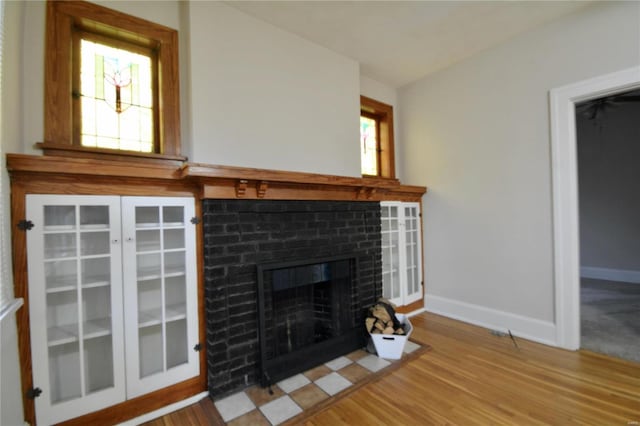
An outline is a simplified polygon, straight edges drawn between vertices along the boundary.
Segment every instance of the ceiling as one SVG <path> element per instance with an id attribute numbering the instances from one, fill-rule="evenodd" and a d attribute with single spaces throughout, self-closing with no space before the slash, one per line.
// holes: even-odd
<path id="1" fill-rule="evenodd" d="M 361 74 L 394 87 L 399 87 L 464 59 L 476 53 L 505 41 L 514 36 L 590 5 L 589 1 L 250 1 L 234 0 L 225 3 L 254 17 L 353 59 L 360 63 Z"/>

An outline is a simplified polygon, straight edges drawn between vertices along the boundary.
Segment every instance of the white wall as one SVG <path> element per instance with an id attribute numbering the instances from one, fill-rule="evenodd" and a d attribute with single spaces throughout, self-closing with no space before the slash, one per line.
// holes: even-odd
<path id="1" fill-rule="evenodd" d="M 401 124 L 404 146 L 402 163 L 406 182 L 428 185 L 429 191 L 424 200 L 426 304 L 432 309 L 491 326 L 509 328 L 521 334 L 549 342 L 554 340 L 554 304 L 550 146 L 548 92 L 552 88 L 640 64 L 640 2 L 598 4 L 520 36 L 400 90 Z"/>
<path id="2" fill-rule="evenodd" d="M 225 4 L 214 2 L 193 2 L 190 6 L 191 74 L 193 161 L 217 164 L 312 172 L 360 177 L 360 156 L 358 148 L 359 86 L 359 68 L 358 63 L 248 16 Z"/>
<path id="3" fill-rule="evenodd" d="M 21 54 L 23 2 L 4 2 L 4 16 L 2 20 L 1 72 L 0 93 L 0 162 L 0 182 L 2 186 L 0 204 L 4 218 L 2 233 L 2 245 L 0 249 L 2 268 L 0 275 L 1 285 L 9 287 L 7 292 L 10 298 L 13 294 L 11 263 L 10 193 L 9 180 L 5 165 L 4 153 L 20 150 L 22 130 L 20 117 L 21 107 L 21 99 L 19 95 L 21 72 Z M 20 371 L 18 357 L 16 324 L 14 314 L 10 314 L 0 321 L 0 426 L 15 426 L 24 424 L 21 392 Z"/>
<path id="4" fill-rule="evenodd" d="M 616 271 L 634 271 L 640 277 L 640 121 L 640 103 L 624 103 L 620 104 L 607 104 L 594 120 L 586 114 L 577 114 L 576 119 L 578 150 L 580 227 L 580 257 L 582 267 L 603 269 L 611 272 L 615 278 Z"/>

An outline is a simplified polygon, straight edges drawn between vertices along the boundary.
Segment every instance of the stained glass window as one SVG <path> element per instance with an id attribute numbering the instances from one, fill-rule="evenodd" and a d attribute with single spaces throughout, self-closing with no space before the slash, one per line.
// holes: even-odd
<path id="1" fill-rule="evenodd" d="M 152 68 L 151 57 L 83 39 L 81 39 L 80 78 L 81 123 L 80 137 L 82 146 L 144 152 L 154 152 L 153 93 Z"/>
<path id="2" fill-rule="evenodd" d="M 362 172 L 363 175 L 369 175 L 378 176 L 378 146 L 377 123 L 374 119 L 362 116 L 360 118 L 360 138 L 361 150 Z"/>

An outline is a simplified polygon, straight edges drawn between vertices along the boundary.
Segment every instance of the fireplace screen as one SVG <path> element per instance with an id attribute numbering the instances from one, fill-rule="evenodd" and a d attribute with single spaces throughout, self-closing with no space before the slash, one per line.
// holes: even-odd
<path id="1" fill-rule="evenodd" d="M 259 301 L 259 331 L 261 355 L 261 382 L 264 387 L 277 381 L 320 364 L 362 346 L 360 335 L 357 300 L 354 283 L 356 267 L 355 258 L 332 258 L 309 261 L 263 265 L 258 266 Z"/>

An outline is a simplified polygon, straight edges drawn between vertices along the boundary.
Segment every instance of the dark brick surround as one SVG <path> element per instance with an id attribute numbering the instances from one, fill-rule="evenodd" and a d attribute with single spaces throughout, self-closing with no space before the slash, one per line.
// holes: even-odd
<path id="1" fill-rule="evenodd" d="M 378 202 L 231 200 L 203 200 L 204 228 L 204 250 L 209 392 L 215 398 L 237 391 L 258 382 L 260 356 L 259 352 L 257 302 L 257 265 L 265 263 L 304 260 L 334 256 L 349 255 L 357 259 L 358 270 L 355 284 L 363 313 L 382 293 L 381 271 L 380 208 Z"/>

